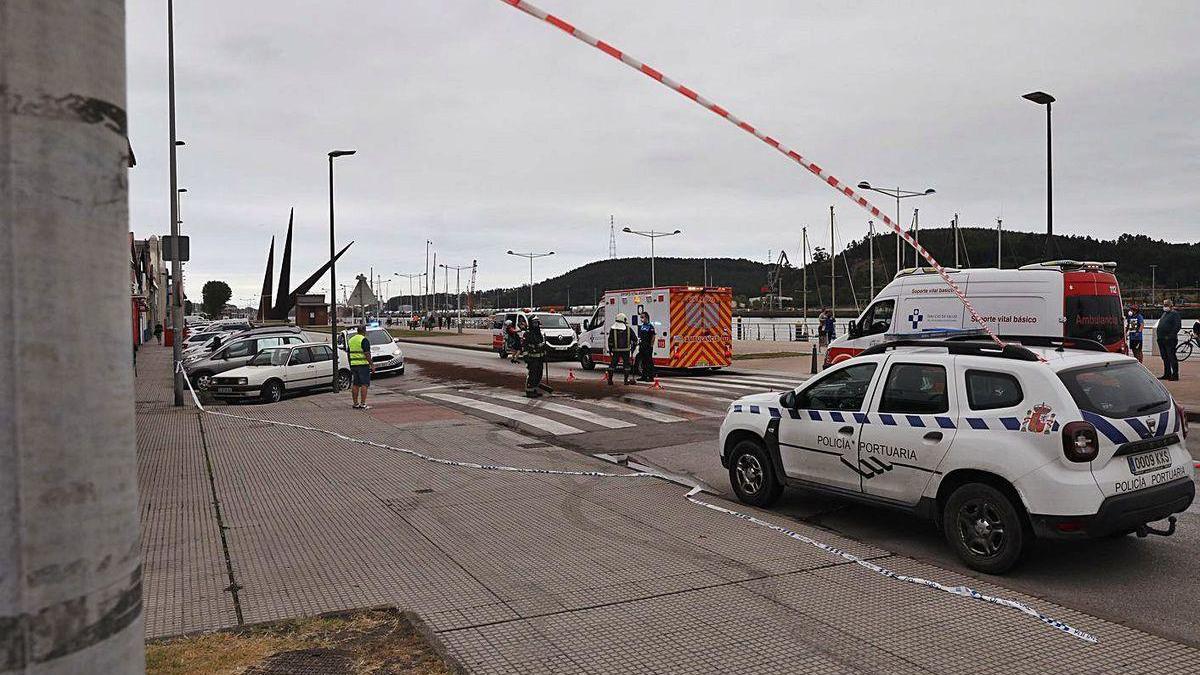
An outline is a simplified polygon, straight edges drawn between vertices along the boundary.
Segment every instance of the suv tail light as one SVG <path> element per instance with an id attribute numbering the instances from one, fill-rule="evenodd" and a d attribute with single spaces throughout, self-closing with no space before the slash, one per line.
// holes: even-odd
<path id="1" fill-rule="evenodd" d="M 1176 402 L 1175 407 L 1177 418 L 1179 420 L 1181 433 L 1183 438 L 1186 439 L 1188 434 L 1188 427 L 1187 414 L 1185 408 L 1180 404 Z"/>
<path id="2" fill-rule="evenodd" d="M 1098 453 L 1098 437 L 1096 429 L 1091 423 L 1082 421 L 1068 422 L 1063 428 L 1062 435 L 1063 448 L 1064 454 L 1069 461 L 1081 463 L 1089 462 L 1095 459 Z"/>

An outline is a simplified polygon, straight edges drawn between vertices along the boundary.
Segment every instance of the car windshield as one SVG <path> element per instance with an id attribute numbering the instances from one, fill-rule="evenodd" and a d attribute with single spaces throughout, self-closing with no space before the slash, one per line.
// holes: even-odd
<path id="1" fill-rule="evenodd" d="M 540 313 L 535 315 L 539 320 L 543 329 L 566 329 L 570 327 L 564 316 L 560 314 L 552 313 Z"/>
<path id="2" fill-rule="evenodd" d="M 1078 406 L 1083 410 L 1114 418 L 1122 418 L 1160 413 L 1170 406 L 1170 393 L 1144 366 L 1135 362 L 1124 362 L 1069 370 L 1058 374 Z"/>
<path id="3" fill-rule="evenodd" d="M 378 346 L 392 342 L 393 340 L 391 336 L 387 331 L 380 329 L 369 329 L 366 334 L 366 339 L 370 342 L 372 346 Z"/>
<path id="4" fill-rule="evenodd" d="M 248 365 L 257 366 L 277 366 L 286 364 L 290 349 L 286 348 L 269 348 L 261 351 L 253 357 L 248 363 Z"/>

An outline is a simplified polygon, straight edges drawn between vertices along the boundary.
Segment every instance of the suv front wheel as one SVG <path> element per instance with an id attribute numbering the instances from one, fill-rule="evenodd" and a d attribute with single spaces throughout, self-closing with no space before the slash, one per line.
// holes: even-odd
<path id="1" fill-rule="evenodd" d="M 991 574 L 1004 574 L 1020 561 L 1030 537 L 1021 513 L 1009 497 L 995 487 L 982 483 L 968 483 L 956 489 L 947 500 L 942 516 L 943 534 L 962 561 L 972 569 Z"/>
<path id="2" fill-rule="evenodd" d="M 778 498 L 782 491 L 782 486 L 775 475 L 774 468 L 762 444 L 754 440 L 747 439 L 737 443 L 730 453 L 729 474 L 731 485 L 739 500 L 750 505 L 761 507 L 771 506 Z"/>

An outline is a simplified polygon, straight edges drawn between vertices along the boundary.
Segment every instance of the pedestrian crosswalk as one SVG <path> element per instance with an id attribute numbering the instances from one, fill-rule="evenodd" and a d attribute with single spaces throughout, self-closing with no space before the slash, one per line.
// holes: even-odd
<path id="1" fill-rule="evenodd" d="M 418 396 L 459 407 L 484 419 L 500 418 L 552 436 L 560 436 L 599 431 L 627 429 L 650 423 L 675 424 L 700 418 L 724 415 L 728 402 L 746 395 L 770 391 L 781 391 L 795 387 L 804 380 L 804 375 L 795 378 L 767 374 L 665 377 L 661 379 L 661 390 L 651 391 L 643 386 L 603 387 L 602 398 L 576 397 L 564 395 L 531 399 L 513 390 L 494 387 L 465 387 L 461 385 L 439 389 L 425 388 L 412 391 Z"/>

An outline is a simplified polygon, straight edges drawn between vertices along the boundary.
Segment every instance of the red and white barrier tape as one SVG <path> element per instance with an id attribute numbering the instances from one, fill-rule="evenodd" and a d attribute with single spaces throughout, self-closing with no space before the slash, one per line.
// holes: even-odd
<path id="1" fill-rule="evenodd" d="M 1003 342 L 986 324 L 962 291 L 950 278 L 945 270 L 927 250 L 916 241 L 885 213 L 871 203 L 851 186 L 843 183 L 818 165 L 698 93 L 607 43 L 588 34 L 569 23 L 523 0 L 501 0 L 501 1 L 557 28 L 666 86 L 719 116 L 762 141 L 805 168 L 887 225 L 925 258 L 963 304 L 974 322 L 980 326 L 997 345 L 1003 346 Z"/>

